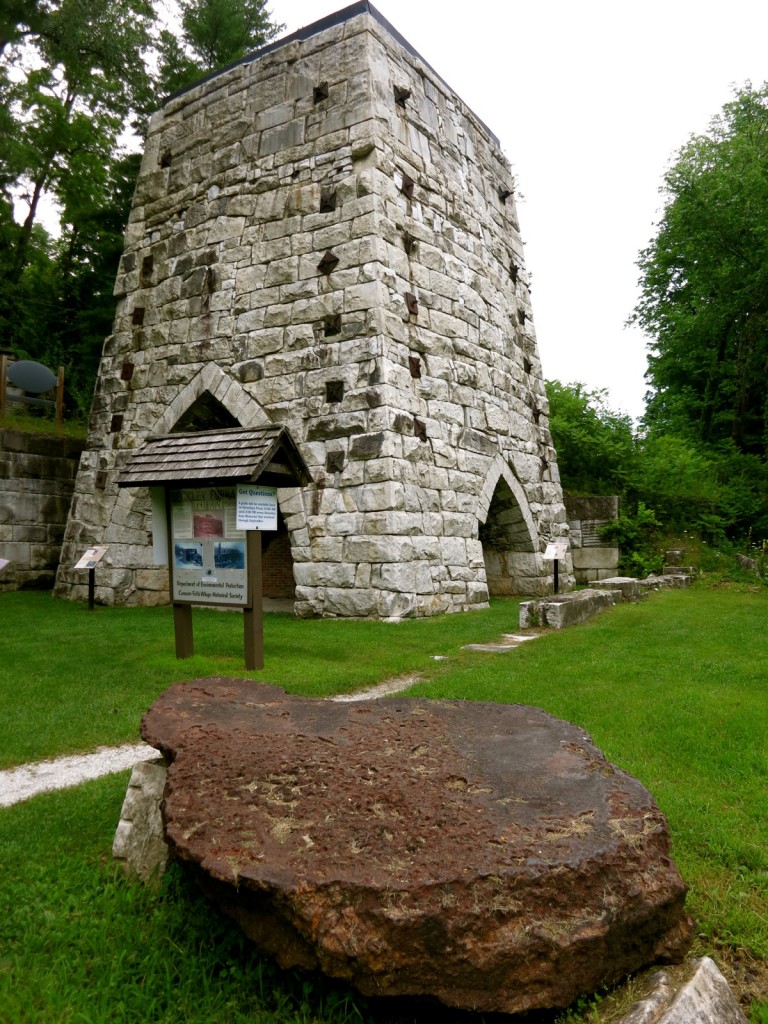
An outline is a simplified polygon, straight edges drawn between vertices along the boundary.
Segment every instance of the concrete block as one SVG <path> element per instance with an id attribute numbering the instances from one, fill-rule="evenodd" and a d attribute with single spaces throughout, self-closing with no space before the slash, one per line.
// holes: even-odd
<path id="1" fill-rule="evenodd" d="M 604 589 L 618 592 L 621 596 L 621 600 L 633 602 L 638 600 L 644 595 L 644 591 L 637 579 L 629 577 L 608 577 L 610 578 L 600 579 L 595 589 Z"/>

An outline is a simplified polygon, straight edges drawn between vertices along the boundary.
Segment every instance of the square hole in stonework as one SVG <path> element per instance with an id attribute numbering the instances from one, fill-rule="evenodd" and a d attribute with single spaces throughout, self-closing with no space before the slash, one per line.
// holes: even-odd
<path id="1" fill-rule="evenodd" d="M 344 393 L 344 382 L 340 380 L 326 381 L 325 388 L 326 403 L 337 403 L 342 401 Z"/>
<path id="2" fill-rule="evenodd" d="M 326 470 L 329 472 L 342 472 L 344 468 L 345 460 L 344 452 L 340 451 L 333 452 L 328 452 L 326 456 Z"/>
<path id="3" fill-rule="evenodd" d="M 336 335 L 341 332 L 341 314 L 327 317 L 324 323 L 324 335 L 327 337 Z"/>
<path id="4" fill-rule="evenodd" d="M 151 282 L 153 271 L 154 260 L 152 255 L 148 255 L 143 258 L 141 268 L 141 282 L 143 286 Z"/>
<path id="5" fill-rule="evenodd" d="M 337 198 L 337 193 L 335 189 L 329 188 L 321 188 L 320 207 L 320 213 L 334 212 L 336 208 Z"/>

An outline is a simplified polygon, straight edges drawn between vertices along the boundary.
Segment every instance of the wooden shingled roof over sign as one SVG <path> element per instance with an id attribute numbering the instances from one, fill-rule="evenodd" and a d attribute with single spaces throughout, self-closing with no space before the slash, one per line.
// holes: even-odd
<path id="1" fill-rule="evenodd" d="M 287 429 L 281 425 L 250 429 L 238 427 L 212 431 L 170 434 L 151 438 L 129 458 L 119 475 L 118 487 L 153 486 L 227 486 L 258 481 L 264 485 L 280 487 L 297 487 L 311 483 L 312 476 Z"/>

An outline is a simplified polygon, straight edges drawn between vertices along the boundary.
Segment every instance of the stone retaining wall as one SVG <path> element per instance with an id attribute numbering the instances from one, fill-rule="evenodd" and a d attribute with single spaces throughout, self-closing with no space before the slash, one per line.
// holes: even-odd
<path id="1" fill-rule="evenodd" d="M 53 586 L 80 455 L 85 442 L 58 436 L 45 436 L 0 428 L 0 557 L 12 563 L 0 572 L 0 591 L 26 589 L 47 589 Z"/>
<path id="2" fill-rule="evenodd" d="M 167 597 L 167 571 L 151 564 L 149 497 L 142 489 L 116 489 L 123 461 L 152 433 L 280 423 L 288 427 L 314 477 L 310 487 L 277 495 L 290 540 L 298 615 L 401 617 L 485 607 L 490 593 L 547 593 L 552 587 L 552 563 L 541 558 L 548 541 L 567 532 L 514 199 L 514 181 L 495 137 L 368 3 L 358 3 L 170 100 L 151 122 L 115 290 L 118 303 L 113 335 L 107 340 L 56 593 L 83 596 L 68 566 L 74 544 L 85 540 L 111 545 L 96 597 L 108 603 L 154 603 Z M 560 567 L 563 586 L 571 580 L 570 559 Z"/>

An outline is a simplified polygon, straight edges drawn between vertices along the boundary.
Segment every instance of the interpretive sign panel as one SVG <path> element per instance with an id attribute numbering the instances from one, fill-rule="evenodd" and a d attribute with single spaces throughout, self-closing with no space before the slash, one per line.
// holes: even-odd
<path id="1" fill-rule="evenodd" d="M 238 529 L 244 530 L 277 531 L 277 488 L 255 484 L 238 485 L 236 489 L 236 524 Z"/>
<path id="2" fill-rule="evenodd" d="M 103 545 L 90 548 L 86 550 L 74 567 L 76 569 L 94 569 L 102 559 L 108 550 L 108 545 Z"/>
<path id="3" fill-rule="evenodd" d="M 553 542 L 548 543 L 544 554 L 543 558 L 547 560 L 558 560 L 563 559 L 567 556 L 568 544 L 566 540 L 558 540 Z"/>
<path id="4" fill-rule="evenodd" d="M 243 606 L 249 604 L 245 532 L 237 526 L 235 487 L 203 487 L 170 490 L 169 495 L 171 513 L 173 602 L 211 603 Z"/>

